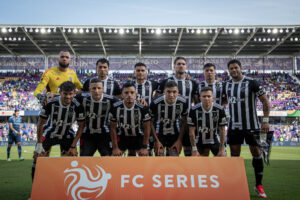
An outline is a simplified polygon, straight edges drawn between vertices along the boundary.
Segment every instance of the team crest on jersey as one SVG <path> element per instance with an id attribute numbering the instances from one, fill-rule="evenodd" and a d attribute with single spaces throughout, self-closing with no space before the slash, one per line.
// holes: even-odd
<path id="1" fill-rule="evenodd" d="M 214 121 L 218 121 L 219 116 L 218 116 L 217 112 L 212 112 L 212 116 Z"/>
<path id="2" fill-rule="evenodd" d="M 74 111 L 73 108 L 69 108 L 68 117 L 72 117 L 74 113 L 72 112 Z"/>
<path id="3" fill-rule="evenodd" d="M 186 88 L 190 88 L 190 86 L 189 82 L 186 82 L 185 86 Z"/>

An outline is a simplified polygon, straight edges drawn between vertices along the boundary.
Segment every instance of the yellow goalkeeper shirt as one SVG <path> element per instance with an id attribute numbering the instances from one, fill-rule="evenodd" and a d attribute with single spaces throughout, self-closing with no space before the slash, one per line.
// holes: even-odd
<path id="1" fill-rule="evenodd" d="M 54 67 L 49 69 L 44 72 L 37 87 L 34 92 L 34 96 L 38 97 L 36 96 L 39 94 L 41 94 L 44 90 L 46 87 L 46 91 L 49 92 L 53 93 L 58 94 L 58 89 L 61 84 L 66 81 L 70 81 L 74 83 L 77 89 L 80 90 L 82 87 L 82 85 L 78 78 L 76 74 L 73 69 L 68 68 L 66 72 L 63 72 L 58 69 L 58 67 Z"/>

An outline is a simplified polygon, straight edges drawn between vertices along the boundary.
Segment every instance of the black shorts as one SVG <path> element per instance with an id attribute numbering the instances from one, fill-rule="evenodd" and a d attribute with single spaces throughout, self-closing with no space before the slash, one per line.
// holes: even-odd
<path id="1" fill-rule="evenodd" d="M 73 142 L 74 138 L 64 138 L 60 139 L 56 137 L 57 138 L 46 138 L 46 136 L 43 140 L 42 144 L 44 149 L 46 152 L 50 152 L 51 147 L 58 144 L 60 145 L 61 155 L 63 155 L 67 153 L 71 146 Z"/>
<path id="2" fill-rule="evenodd" d="M 189 135 L 189 127 L 187 126 L 184 132 L 182 143 L 183 146 L 191 146 Z"/>
<path id="3" fill-rule="evenodd" d="M 201 156 L 202 153 L 203 155 L 204 149 L 210 149 L 214 156 L 216 156 L 217 155 L 219 151 L 220 143 L 208 144 L 204 144 L 198 143 L 197 146 L 198 150 Z"/>
<path id="4" fill-rule="evenodd" d="M 132 150 L 140 150 L 142 148 L 143 142 L 143 136 L 118 136 L 118 146 L 121 151 Z"/>
<path id="5" fill-rule="evenodd" d="M 260 131 L 258 130 L 228 130 L 227 137 L 227 142 L 229 145 L 242 144 L 243 144 L 245 139 L 246 143 L 247 144 L 251 146 L 259 146 L 258 142 L 260 138 Z"/>
<path id="6" fill-rule="evenodd" d="M 110 136 L 111 135 L 103 133 L 105 134 L 83 134 L 81 138 L 80 139 L 80 156 L 93 156 L 97 150 L 98 150 L 101 156 L 108 156 L 112 153 Z"/>
<path id="7" fill-rule="evenodd" d="M 163 135 L 159 134 L 158 137 L 159 141 L 161 142 L 164 147 L 166 147 L 170 148 L 175 143 L 178 138 L 178 134 L 172 135 Z"/>

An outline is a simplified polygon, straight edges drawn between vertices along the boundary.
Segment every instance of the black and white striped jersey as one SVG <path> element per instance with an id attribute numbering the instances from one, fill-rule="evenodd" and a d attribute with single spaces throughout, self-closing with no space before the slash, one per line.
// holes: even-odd
<path id="1" fill-rule="evenodd" d="M 190 110 L 192 99 L 198 92 L 197 90 L 198 86 L 198 83 L 194 80 L 189 80 L 185 78 L 180 80 L 178 79 L 174 76 L 173 76 L 171 77 L 170 77 L 161 81 L 157 90 L 158 93 L 162 94 L 166 83 L 169 81 L 174 81 L 176 82 L 178 86 L 179 94 L 183 96 L 186 100 L 188 104 L 188 107 Z"/>
<path id="2" fill-rule="evenodd" d="M 149 107 L 147 107 L 143 105 L 136 101 L 134 105 L 132 108 L 128 108 L 124 105 L 124 101 L 119 101 L 115 103 L 114 103 L 112 107 L 110 120 L 114 122 L 116 122 L 119 127 L 120 131 L 119 135 L 126 136 L 135 136 L 144 135 L 143 128 L 143 123 L 148 121 L 152 119 L 151 118 L 149 111 Z"/>
<path id="3" fill-rule="evenodd" d="M 203 81 L 199 83 L 198 88 L 198 92 L 200 96 L 201 90 L 204 87 L 211 87 L 213 90 L 214 102 L 218 104 L 222 105 L 223 86 L 223 84 L 224 83 L 220 82 L 215 81 L 215 82 L 211 84 L 206 82 L 207 81 Z"/>
<path id="4" fill-rule="evenodd" d="M 214 103 L 209 111 L 207 111 L 202 107 L 202 103 L 197 104 L 191 108 L 188 119 L 188 125 L 196 127 L 196 132 L 197 138 L 199 137 L 198 143 L 203 144 L 212 144 L 219 143 L 220 141 L 218 130 L 219 126 L 223 126 L 227 125 L 227 121 L 225 111 L 223 107 L 221 105 Z"/>
<path id="5" fill-rule="evenodd" d="M 135 81 L 137 96 L 138 98 L 142 98 L 150 105 L 151 102 L 153 97 L 153 93 L 158 87 L 158 83 L 155 81 L 153 81 L 145 80 L 143 84 L 139 84 L 136 82 Z"/>
<path id="6" fill-rule="evenodd" d="M 188 104 L 185 98 L 181 96 L 178 95 L 178 96 L 174 104 L 169 104 L 166 102 L 165 95 L 160 95 L 153 100 L 150 106 L 151 117 L 154 118 L 154 121 L 156 125 L 155 130 L 156 128 L 156 133 L 163 135 L 170 135 L 168 134 L 174 135 L 179 134 L 180 130 L 180 126 L 181 124 L 180 120 L 183 116 L 187 116 L 188 114 Z"/>
<path id="7" fill-rule="evenodd" d="M 256 107 L 257 107 L 257 98 L 265 94 L 263 87 L 259 85 L 257 81 L 251 78 L 244 76 L 242 80 L 235 82 L 232 79 L 225 82 L 223 86 L 223 92 L 227 99 L 229 108 L 230 116 L 229 125 L 229 129 L 234 130 L 260 130 L 260 124 L 258 119 Z"/>
<path id="8" fill-rule="evenodd" d="M 76 121 L 81 121 L 85 120 L 84 110 L 81 104 L 74 98 L 69 106 L 63 106 L 61 102 L 61 98 L 60 96 L 56 96 L 49 101 L 49 103 L 44 106 L 41 111 L 39 115 L 40 118 L 47 119 L 46 123 L 43 127 L 43 135 L 47 138 L 52 138 L 57 137 L 60 139 L 64 138 L 62 137 L 70 138 L 74 137 L 75 132 L 74 131 L 72 127 L 72 124 Z"/>
<path id="9" fill-rule="evenodd" d="M 116 96 L 121 94 L 121 89 L 118 82 L 114 80 L 110 79 L 108 77 L 104 80 L 101 80 L 101 81 L 103 85 L 103 89 L 104 87 L 103 93 L 113 96 Z M 92 79 L 89 79 L 85 81 L 89 81 Z"/>
<path id="10" fill-rule="evenodd" d="M 83 106 L 86 118 L 86 121 L 84 129 L 83 134 L 94 134 L 109 133 L 109 127 L 108 123 L 109 115 L 113 102 L 114 103 L 120 100 L 119 99 L 113 96 L 109 95 L 103 93 L 101 99 L 97 101 L 95 101 L 90 93 L 83 93 L 76 95 L 76 97 L 75 97 L 78 101 Z"/>

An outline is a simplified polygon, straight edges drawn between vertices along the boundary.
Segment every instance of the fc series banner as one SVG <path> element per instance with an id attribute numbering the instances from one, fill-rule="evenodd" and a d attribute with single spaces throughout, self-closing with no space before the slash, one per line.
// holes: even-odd
<path id="1" fill-rule="evenodd" d="M 245 171 L 244 162 L 242 158 L 226 158 L 180 157 L 99 157 L 67 157 L 63 158 L 39 158 L 37 162 L 37 167 L 32 189 L 31 200 L 75 199 L 73 200 L 86 199 L 102 199 L 117 200 L 124 199 L 133 200 L 137 199 L 142 200 L 151 200 L 155 199 L 172 200 L 192 199 L 218 200 L 222 199 L 239 200 L 245 200 L 250 199 Z"/>

